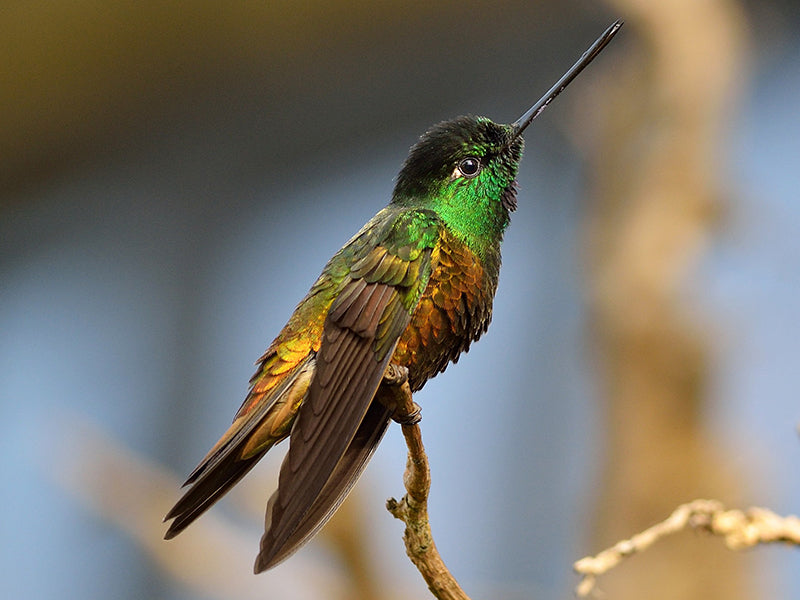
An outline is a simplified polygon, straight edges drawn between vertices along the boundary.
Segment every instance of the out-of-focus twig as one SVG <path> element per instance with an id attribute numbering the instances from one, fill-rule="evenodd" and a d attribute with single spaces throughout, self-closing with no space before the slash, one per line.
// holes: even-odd
<path id="1" fill-rule="evenodd" d="M 395 377 L 402 381 L 402 385 L 382 386 L 383 390 L 394 392 L 395 419 L 402 423 L 402 430 L 408 449 L 408 456 L 404 479 L 406 493 L 400 501 L 390 498 L 387 502 L 387 508 L 393 516 L 405 523 L 404 538 L 407 554 L 424 579 L 433 595 L 440 600 L 470 600 L 466 594 L 445 565 L 435 545 L 428 518 L 427 501 L 431 481 L 429 465 L 423 444 L 419 424 L 419 408 L 413 401 L 409 386 L 401 374 L 395 373 Z"/>
<path id="2" fill-rule="evenodd" d="M 661 539 L 689 527 L 723 537 L 728 548 L 736 550 L 749 548 L 759 544 L 784 543 L 800 546 L 800 518 L 791 515 L 784 517 L 764 508 L 754 507 L 745 510 L 727 510 L 720 501 L 699 499 L 680 506 L 665 520 L 603 551 L 595 556 L 582 558 L 574 564 L 574 570 L 583 576 L 575 591 L 579 597 L 586 597 L 594 591 L 597 577 L 614 568 L 627 557 L 642 552 Z"/>
<path id="3" fill-rule="evenodd" d="M 58 483 L 84 504 L 130 536 L 171 578 L 204 597 L 232 600 L 263 600 L 266 592 L 282 598 L 354 598 L 354 588 L 334 565 L 316 563 L 310 569 L 308 562 L 296 559 L 282 567 L 282 577 L 252 576 L 252 561 L 257 542 L 257 534 L 249 535 L 221 516 L 218 511 L 211 511 L 175 540 L 164 541 L 163 516 L 179 494 L 180 482 L 160 467 L 131 452 L 90 424 L 73 418 L 61 419 L 61 428 L 70 431 L 70 438 L 61 444 L 63 450 L 50 466 Z"/>
<path id="4" fill-rule="evenodd" d="M 365 520 L 367 508 L 364 497 L 355 489 L 346 499 L 322 531 L 321 541 L 332 548 L 346 567 L 352 589 L 350 597 L 362 600 L 388 600 L 390 595 L 382 578 L 369 543 L 371 539 L 369 525 Z"/>
<path id="5" fill-rule="evenodd" d="M 593 140 L 587 151 L 594 181 L 587 205 L 586 292 L 598 386 L 605 403 L 602 410 L 605 463 L 592 499 L 595 518 L 594 540 L 601 547 L 653 522 L 660 515 L 666 514 L 688 497 L 725 497 L 734 502 L 745 495 L 744 478 L 707 433 L 706 407 L 716 340 L 706 318 L 699 318 L 692 292 L 705 251 L 732 190 L 723 170 L 727 127 L 735 120 L 738 91 L 747 71 L 746 25 L 740 0 L 606 0 L 626 22 L 625 34 L 591 75 L 601 77 L 603 68 L 614 70 L 592 94 L 591 111 L 582 105 L 579 141 Z M 746 600 L 754 596 L 748 570 L 740 557 L 710 543 L 684 547 L 666 540 L 659 560 L 650 554 L 642 555 L 639 568 L 624 578 L 610 574 L 604 585 L 615 600 L 637 600 L 648 584 L 648 600 Z M 711 552 L 715 554 L 715 571 L 694 568 Z"/>

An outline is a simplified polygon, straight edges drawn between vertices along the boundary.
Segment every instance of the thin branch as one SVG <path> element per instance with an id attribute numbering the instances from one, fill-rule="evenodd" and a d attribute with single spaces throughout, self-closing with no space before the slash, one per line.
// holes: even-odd
<path id="1" fill-rule="evenodd" d="M 390 369 L 385 379 L 392 385 L 382 387 L 384 397 L 380 400 L 391 406 L 396 406 L 394 417 L 402 426 L 402 430 L 408 449 L 408 456 L 404 479 L 406 493 L 400 501 L 393 498 L 387 499 L 387 508 L 393 516 L 405 523 L 404 540 L 407 554 L 424 579 L 433 595 L 440 600 L 470 600 L 466 594 L 445 565 L 435 545 L 429 522 L 427 503 L 431 480 L 428 460 L 423 446 L 420 428 L 418 424 L 420 409 L 413 401 L 405 373 L 398 369 Z"/>
<path id="2" fill-rule="evenodd" d="M 764 508 L 754 507 L 747 510 L 727 510 L 720 501 L 698 499 L 680 506 L 665 520 L 628 539 L 623 540 L 593 557 L 582 558 L 574 564 L 574 570 L 583 576 L 575 591 L 579 597 L 586 597 L 593 592 L 597 577 L 617 566 L 625 558 L 644 551 L 660 539 L 689 527 L 723 537 L 726 544 L 730 549 L 739 550 L 766 543 L 783 543 L 800 546 L 800 519 L 795 516 L 782 517 Z"/>

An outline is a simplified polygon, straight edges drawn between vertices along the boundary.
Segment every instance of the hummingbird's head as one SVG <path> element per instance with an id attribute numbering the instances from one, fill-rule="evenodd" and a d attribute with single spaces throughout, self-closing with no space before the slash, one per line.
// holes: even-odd
<path id="1" fill-rule="evenodd" d="M 512 126 L 497 124 L 484 117 L 463 116 L 437 124 L 429 129 L 412 148 L 396 180 L 393 203 L 434 209 L 457 233 L 473 233 L 477 235 L 493 232 L 502 233 L 509 221 L 509 213 L 516 208 L 516 188 L 515 179 L 523 150 L 523 141 Z"/>
<path id="2" fill-rule="evenodd" d="M 392 202 L 396 205 L 433 209 L 450 229 L 478 252 L 500 240 L 509 220 L 509 213 L 516 208 L 516 176 L 523 149 L 522 133 L 587 65 L 602 51 L 622 26 L 622 21 L 616 21 L 601 35 L 547 93 L 511 125 L 499 125 L 484 117 L 463 116 L 434 126 L 413 146 L 397 178 Z"/>
<path id="3" fill-rule="evenodd" d="M 396 181 L 395 196 L 420 198 L 431 195 L 438 196 L 449 188 L 458 193 L 498 195 L 494 199 L 500 203 L 503 190 L 512 186 L 522 154 L 523 144 L 522 138 L 514 135 L 513 126 L 499 125 L 484 117 L 462 116 L 449 121 L 442 122 L 430 128 L 411 149 Z M 512 197 L 507 203 L 508 211 L 515 208 L 515 202 Z M 500 195 L 491 193 L 499 190 Z"/>

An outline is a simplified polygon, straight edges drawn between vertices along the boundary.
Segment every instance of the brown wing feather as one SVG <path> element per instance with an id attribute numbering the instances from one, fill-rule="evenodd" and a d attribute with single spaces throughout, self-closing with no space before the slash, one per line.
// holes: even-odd
<path id="1" fill-rule="evenodd" d="M 358 479 L 386 431 L 389 423 L 392 411 L 378 401 L 373 401 L 350 444 L 325 485 L 303 519 L 299 523 L 292 534 L 283 544 L 278 552 L 261 552 L 257 558 L 254 571 L 258 573 L 273 567 L 286 559 L 315 534 L 322 527 L 341 504 Z M 270 499 L 267 508 L 265 530 L 270 531 L 274 504 L 279 500 L 277 491 Z"/>
<path id="2" fill-rule="evenodd" d="M 351 442 L 369 407 L 391 356 L 391 351 L 379 356 L 374 351 L 374 338 L 381 317 L 387 309 L 394 312 L 400 304 L 397 290 L 391 286 L 376 283 L 362 286 L 356 280 L 350 285 L 359 285 L 360 292 L 348 295 L 346 305 L 335 303 L 324 326 L 322 343 L 317 356 L 316 370 L 306 400 L 300 410 L 291 435 L 290 447 L 281 469 L 278 489 L 269 509 L 268 528 L 262 539 L 257 568 L 273 564 L 282 556 L 288 556 L 290 541 L 296 538 L 304 540 L 306 536 L 296 534 L 317 500 Z M 313 526 L 312 530 L 318 529 L 330 513 L 321 510 L 323 521 Z M 393 350 L 402 328 L 394 334 Z M 403 327 L 411 318 L 406 311 L 407 316 Z"/>
<path id="3" fill-rule="evenodd" d="M 207 471 L 216 468 L 231 448 L 239 446 L 241 441 L 253 432 L 273 408 L 296 383 L 298 377 L 309 371 L 313 371 L 314 356 L 310 351 L 310 344 L 304 345 L 304 354 L 295 353 L 292 357 L 283 358 L 279 356 L 281 348 L 279 344 L 275 350 L 274 343 L 261 359 L 261 367 L 252 381 L 252 387 L 240 409 L 237 413 L 231 426 L 189 475 L 183 486 L 194 483 Z"/>
<path id="4" fill-rule="evenodd" d="M 180 533 L 218 500 L 247 473 L 251 470 L 266 451 L 265 449 L 262 453 L 243 460 L 231 454 L 224 456 L 222 460 L 218 462 L 215 469 L 207 472 L 207 476 L 198 481 L 185 493 L 168 514 L 165 520 L 174 519 L 165 534 L 165 539 L 171 539 Z"/>
<path id="5" fill-rule="evenodd" d="M 430 215 L 409 213 L 404 219 L 398 220 L 386 239 L 389 246 L 376 246 L 354 261 L 349 274 L 350 278 L 331 306 L 324 324 L 321 343 L 316 358 L 315 374 L 292 430 L 289 450 L 281 468 L 279 486 L 268 507 L 267 525 L 256 564 L 257 572 L 281 561 L 324 524 L 354 483 L 386 426 L 386 417 L 382 417 L 376 438 L 368 443 L 360 440 L 371 433 L 362 429 L 368 410 L 401 334 L 409 324 L 414 308 L 427 283 L 430 273 L 433 244 L 403 245 L 412 237 L 409 228 L 426 226 L 426 240 L 436 240 L 436 222 Z"/>
<path id="6" fill-rule="evenodd" d="M 313 356 L 308 356 L 291 374 L 283 380 L 270 398 L 266 398 L 245 416 L 239 417 L 219 442 L 191 474 L 186 483 L 191 485 L 166 516 L 164 521 L 174 519 L 165 535 L 165 539 L 173 538 L 216 502 L 252 468 L 271 446 L 266 446 L 259 452 L 243 456 L 242 450 L 261 425 L 272 407 L 288 393 L 292 393 L 293 386 L 306 374 L 308 369 L 313 369 Z"/>
<path id="7" fill-rule="evenodd" d="M 279 489 L 270 504 L 268 523 L 259 564 L 273 564 L 320 528 L 353 485 L 387 426 L 386 410 L 380 407 L 368 410 L 390 358 L 430 277 L 432 251 L 438 242 L 438 218 L 429 211 L 389 207 L 372 219 L 329 263 L 260 361 L 249 392 L 230 427 L 185 482 L 191 486 L 164 520 L 174 519 L 165 537 L 173 537 L 221 497 L 274 445 L 292 432 L 289 452 L 281 468 Z"/>

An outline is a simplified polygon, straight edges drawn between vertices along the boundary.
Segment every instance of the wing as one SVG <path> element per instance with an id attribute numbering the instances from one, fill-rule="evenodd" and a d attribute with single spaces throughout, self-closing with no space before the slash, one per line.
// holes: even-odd
<path id="1" fill-rule="evenodd" d="M 431 274 L 431 255 L 438 239 L 438 219 L 429 210 L 403 210 L 389 223 L 375 245 L 364 248 L 353 258 L 349 276 L 329 311 L 323 327 L 321 346 L 317 354 L 315 373 L 292 430 L 289 450 L 281 467 L 278 490 L 270 502 L 256 572 L 269 568 L 290 554 L 324 524 L 352 486 L 382 434 L 368 444 L 359 443 L 343 462 L 365 417 L 400 336 L 407 326 Z M 371 440 L 371 432 L 361 431 L 359 440 Z M 372 428 L 385 427 L 388 414 L 382 422 L 372 423 Z"/>
<path id="2" fill-rule="evenodd" d="M 288 322 L 258 362 L 258 370 L 250 381 L 251 387 L 231 426 L 190 475 L 184 485 L 191 485 L 164 520 L 174 519 L 165 535 L 167 539 L 174 537 L 211 506 L 250 470 L 271 446 L 288 436 L 299 406 L 305 396 L 314 371 L 315 354 L 320 344 L 324 319 L 346 273 L 326 268 L 314 284 L 308 294 L 299 304 Z"/>
<path id="3" fill-rule="evenodd" d="M 357 481 L 386 431 L 393 411 L 377 401 L 372 402 L 353 439 L 329 479 L 304 517 L 292 534 L 283 545 L 281 550 L 270 558 L 268 562 L 264 562 L 260 553 L 256 563 L 255 571 L 260 572 L 278 564 L 287 558 L 315 535 L 327 522 L 344 500 Z M 276 492 L 270 499 L 267 508 L 267 521 L 265 529 L 269 530 L 273 506 L 279 496 Z"/>
<path id="4" fill-rule="evenodd" d="M 286 419 L 284 407 L 289 409 L 305 395 L 314 365 L 313 355 L 308 355 L 294 369 L 285 376 L 269 395 L 249 394 L 248 399 L 257 398 L 249 413 L 238 415 L 231 426 L 189 477 L 184 485 L 192 484 L 167 515 L 164 520 L 174 519 L 165 535 L 165 539 L 172 539 L 215 503 L 255 465 L 272 445 L 282 437 L 277 430 Z M 254 451 L 248 451 L 254 440 L 263 440 Z"/>

